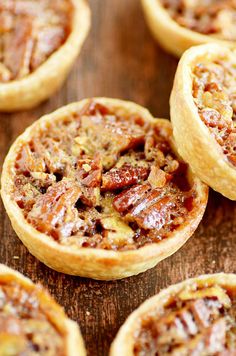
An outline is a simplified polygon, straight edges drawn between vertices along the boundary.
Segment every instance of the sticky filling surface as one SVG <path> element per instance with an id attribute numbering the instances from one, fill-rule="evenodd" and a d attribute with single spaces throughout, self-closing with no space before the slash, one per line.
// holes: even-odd
<path id="1" fill-rule="evenodd" d="M 55 122 L 47 123 L 46 129 L 36 130 L 31 140 L 20 147 L 15 164 L 15 170 L 13 198 L 21 209 L 27 222 L 39 231 L 51 236 L 61 244 L 116 250 L 127 250 L 136 249 L 147 244 L 160 241 L 169 236 L 186 221 L 197 203 L 195 188 L 189 180 L 187 174 L 188 167 L 175 156 L 170 143 L 170 131 L 161 123 L 154 124 L 148 123 L 138 115 L 120 114 L 96 102 L 89 102 L 80 112 Z"/>
<path id="2" fill-rule="evenodd" d="M 168 12 L 171 17 L 181 26 L 197 32 L 219 38 L 221 39 L 235 41 L 236 39 L 236 27 L 235 23 L 236 15 L 236 4 L 234 0 L 161 0 L 161 2 Z"/>
<path id="3" fill-rule="evenodd" d="M 72 3 L 68 0 L 4 0 L 0 2 L 0 82 L 4 83 L 23 78 L 33 72 L 49 58 L 66 40 L 71 30 L 73 8 Z"/>
<path id="4" fill-rule="evenodd" d="M 139 326 L 134 334 L 134 355 L 138 356 L 151 355 L 149 356 L 166 355 L 186 355 L 213 356 L 234 355 L 236 351 L 236 314 L 235 291 L 227 290 L 217 285 L 212 285 L 199 288 L 195 285 L 190 288 L 185 288 L 176 295 L 171 297 L 166 305 L 161 308 L 158 305 L 139 321 Z"/>
<path id="5" fill-rule="evenodd" d="M 197 107 L 201 119 L 208 128 L 220 146 L 227 160 L 234 166 L 236 166 L 236 92 L 235 88 L 236 62 L 233 58 L 222 57 L 214 61 L 207 61 L 203 60 L 196 63 L 193 69 L 193 88 L 192 90 L 194 101 Z"/>
<path id="6" fill-rule="evenodd" d="M 13 282 L 3 283 L 0 282 L 0 355 L 41 355 L 45 356 L 54 355 L 65 356 L 65 344 L 64 337 L 53 322 L 47 309 L 40 302 L 35 291 L 25 289 L 14 281 Z"/>

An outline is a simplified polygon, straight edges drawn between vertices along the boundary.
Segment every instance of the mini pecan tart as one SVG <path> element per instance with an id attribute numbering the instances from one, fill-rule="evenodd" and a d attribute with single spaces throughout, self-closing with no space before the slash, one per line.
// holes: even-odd
<path id="1" fill-rule="evenodd" d="M 179 56 L 187 49 L 192 46 L 211 42 L 215 42 L 223 45 L 225 44 L 230 47 L 234 47 L 236 39 L 236 25 L 235 21 L 236 15 L 236 4 L 234 0 L 172 0 L 142 0 L 143 7 L 148 24 L 154 36 L 167 51 Z"/>
<path id="2" fill-rule="evenodd" d="M 25 355 L 40 355 L 44 356 L 48 355 L 69 356 L 78 355 L 85 356 L 86 354 L 83 340 L 78 325 L 73 321 L 68 319 L 63 310 L 50 296 L 41 286 L 33 284 L 30 280 L 19 273 L 5 266 L 0 264 L 0 355 L 4 356 Z"/>
<path id="3" fill-rule="evenodd" d="M 61 86 L 73 64 L 87 35 L 90 25 L 90 13 L 89 8 L 85 0 L 2 0 L 0 3 L 0 111 L 12 111 L 31 108 L 46 99 L 51 95 Z"/>
<path id="4" fill-rule="evenodd" d="M 135 311 L 130 315 L 118 333 L 111 347 L 110 356 L 114 356 L 118 355 L 127 356 L 171 355 L 175 356 L 211 356 L 236 355 L 236 275 L 220 273 L 220 274 L 202 276 L 190 279 L 175 285 L 173 285 L 146 301 Z"/>
<path id="5" fill-rule="evenodd" d="M 194 47 L 190 49 L 184 54 L 179 63 L 177 70 L 171 97 L 171 118 L 173 125 L 174 135 L 180 155 L 190 164 L 192 169 L 200 179 L 216 190 L 232 200 L 236 200 L 236 194 L 235 190 L 236 180 L 236 93 L 235 89 L 236 67 L 236 56 L 235 52 L 226 47 L 221 46 L 214 44 L 208 44 Z"/>
<path id="6" fill-rule="evenodd" d="M 114 99 L 96 98 L 81 101 L 65 107 L 41 119 L 30 127 L 14 143 L 5 161 L 2 176 L 2 197 L 14 229 L 31 253 L 47 265 L 61 272 L 99 279 L 113 279 L 126 277 L 147 270 L 180 248 L 195 230 L 203 215 L 207 201 L 209 188 L 194 177 L 186 164 L 176 156 L 172 138 L 171 124 L 166 120 L 155 120 L 147 110 L 133 103 Z"/>

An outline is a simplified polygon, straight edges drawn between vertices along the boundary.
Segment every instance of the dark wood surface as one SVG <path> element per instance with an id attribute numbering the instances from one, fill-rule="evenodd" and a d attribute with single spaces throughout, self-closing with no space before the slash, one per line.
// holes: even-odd
<path id="1" fill-rule="evenodd" d="M 236 248 L 236 204 L 211 191 L 207 210 L 202 222 L 193 237 L 176 254 L 160 263 L 154 268 L 138 276 L 115 282 L 101 282 L 63 275 L 49 269 L 34 258 L 21 243 L 12 229 L 2 204 L 0 208 L 0 261 L 22 272 L 36 282 L 42 283 L 65 309 L 71 318 L 79 322 L 86 344 L 88 355 L 107 355 L 111 343 L 121 325 L 129 314 L 146 299 L 171 284 L 192 276 L 219 271 L 236 272 L 235 252 Z M 92 29 L 79 58 L 63 88 L 49 100 L 36 109 L 11 115 L 0 113 L 0 157 L 2 162 L 13 140 L 30 124 L 42 115 L 70 102 L 86 97 L 97 96 L 107 96 L 131 100 L 145 106 L 157 117 L 169 117 L 169 96 L 176 67 L 177 60 L 163 51 L 153 40 L 145 24 L 139 0 L 90 0 L 93 16 Z"/>

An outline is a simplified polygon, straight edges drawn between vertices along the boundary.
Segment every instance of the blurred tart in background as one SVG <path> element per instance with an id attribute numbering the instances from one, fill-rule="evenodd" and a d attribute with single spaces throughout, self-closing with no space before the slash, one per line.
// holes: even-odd
<path id="1" fill-rule="evenodd" d="M 124 356 L 163 355 L 196 355 L 200 356 L 223 355 L 234 355 L 236 351 L 235 335 L 236 309 L 236 275 L 220 273 L 222 274 L 207 275 L 187 280 L 179 284 L 173 285 L 146 301 L 136 310 L 130 315 L 119 331 L 111 347 L 110 356 L 122 355 Z"/>
<path id="2" fill-rule="evenodd" d="M 235 90 L 236 66 L 236 52 L 225 46 L 214 44 L 208 44 L 193 47 L 185 52 L 180 61 L 176 72 L 175 79 L 170 101 L 171 111 L 171 119 L 173 126 L 174 136 L 179 153 L 185 161 L 189 163 L 194 173 L 203 181 L 215 190 L 232 200 L 236 200 L 236 194 L 235 190 L 236 180 L 236 94 Z"/>
<path id="3" fill-rule="evenodd" d="M 220 1 L 211 0 L 141 0 L 147 22 L 154 36 L 167 51 L 179 57 L 187 49 L 192 46 L 211 42 L 215 42 L 235 48 L 236 34 L 236 4 L 234 0 L 218 0 Z"/>
<path id="4" fill-rule="evenodd" d="M 0 312 L 0 355 L 50 355 L 71 356 L 78 354 L 82 356 L 86 355 L 84 344 L 78 325 L 73 321 L 67 318 L 63 310 L 50 296 L 41 286 L 33 284 L 30 280 L 19 273 L 3 265 L 0 265 L 0 293 L 1 297 Z"/>
<path id="5" fill-rule="evenodd" d="M 31 108 L 46 99 L 56 91 L 62 84 L 81 49 L 83 43 L 87 35 L 90 25 L 90 10 L 85 0 L 6 0 L 0 2 L 0 111 L 11 111 Z"/>

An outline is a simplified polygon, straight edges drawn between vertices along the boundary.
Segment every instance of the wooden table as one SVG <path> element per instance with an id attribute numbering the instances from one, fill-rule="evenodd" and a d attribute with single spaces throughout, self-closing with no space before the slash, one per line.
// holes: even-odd
<path id="1" fill-rule="evenodd" d="M 192 276 L 219 271 L 236 272 L 235 252 L 236 248 L 236 204 L 211 191 L 208 207 L 203 220 L 197 231 L 184 247 L 173 256 L 158 264 L 158 266 L 138 276 L 115 282 L 101 282 L 63 275 L 49 269 L 31 256 L 16 236 L 2 205 L 0 212 L 1 221 L 0 228 L 1 243 L 0 248 L 0 260 L 30 277 L 33 281 L 42 283 L 65 309 L 68 315 L 80 324 L 89 355 L 107 355 L 111 342 L 128 315 L 146 299 L 171 284 Z M 63 88 L 48 101 L 36 109 L 11 115 L 1 114 L 0 127 L 0 157 L 2 162 L 13 140 L 30 124 L 42 115 L 70 102 L 86 97 L 97 96 L 107 96 L 131 100 L 147 107 L 156 116 L 169 118 L 168 100 L 177 63 L 176 59 L 164 52 L 153 40 L 145 24 L 139 0 L 90 0 L 93 16 L 92 29 L 79 58 Z"/>

